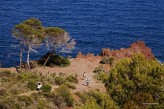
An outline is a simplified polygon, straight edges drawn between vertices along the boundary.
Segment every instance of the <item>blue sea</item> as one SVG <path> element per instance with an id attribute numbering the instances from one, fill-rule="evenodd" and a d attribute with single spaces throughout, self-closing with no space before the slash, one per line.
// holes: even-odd
<path id="1" fill-rule="evenodd" d="M 67 55 L 75 56 L 79 51 L 86 53 L 91 52 L 95 54 L 100 54 L 102 48 L 118 49 L 122 47 L 128 47 L 132 43 L 138 40 L 142 40 L 145 41 L 146 45 L 150 47 L 155 56 L 159 61 L 164 62 L 164 0 L 0 0 L 0 63 L 2 67 L 9 67 L 19 65 L 19 51 L 18 47 L 14 47 L 19 43 L 12 37 L 11 31 L 14 26 L 15 25 L 29 18 L 33 17 L 37 18 L 42 21 L 44 26 L 57 26 L 62 28 L 69 32 L 72 38 L 76 40 L 77 44 L 73 52 Z M 37 59 L 47 52 L 43 47 L 38 50 L 38 53 L 31 53 L 31 59 Z M 27 56 L 24 53 L 24 62 Z"/>

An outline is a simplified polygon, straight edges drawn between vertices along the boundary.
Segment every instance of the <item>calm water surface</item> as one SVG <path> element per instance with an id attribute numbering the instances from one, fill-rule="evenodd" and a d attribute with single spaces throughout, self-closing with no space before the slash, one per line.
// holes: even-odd
<path id="1" fill-rule="evenodd" d="M 101 53 L 101 48 L 108 47 L 112 49 L 118 49 L 122 47 L 127 47 L 133 42 L 137 40 L 144 40 L 146 43 L 152 50 L 154 54 L 160 61 L 164 62 L 164 17 L 164 0 L 27 0 L 1 0 L 0 3 L 0 62 L 3 67 L 8 67 L 20 64 L 19 63 L 19 57 L 17 48 L 11 46 L 18 43 L 14 38 L 13 40 L 11 33 L 11 29 L 17 24 L 29 18 L 33 17 L 37 18 L 41 20 L 45 26 L 58 26 L 64 29 L 69 32 L 72 37 L 76 39 L 77 43 L 76 47 L 71 55 L 75 56 L 79 50 L 85 53 L 90 52 L 97 54 Z M 32 54 L 31 59 L 37 59 L 47 51 L 42 48 L 38 54 L 34 53 Z"/>

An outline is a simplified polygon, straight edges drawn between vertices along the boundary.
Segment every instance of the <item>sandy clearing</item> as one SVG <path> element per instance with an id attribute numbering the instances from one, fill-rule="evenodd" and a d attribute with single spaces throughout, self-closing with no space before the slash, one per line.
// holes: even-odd
<path id="1" fill-rule="evenodd" d="M 76 74 L 74 73 L 78 74 L 78 78 L 79 82 L 78 84 L 74 84 L 76 85 L 76 89 L 71 91 L 74 93 L 76 92 L 80 92 L 87 91 L 97 89 L 102 92 L 105 92 L 105 88 L 103 83 L 99 82 L 93 78 L 94 76 L 94 72 L 93 74 L 94 69 L 100 65 L 99 63 L 101 59 L 101 57 L 98 57 L 94 58 L 96 57 L 92 58 L 94 57 L 90 57 L 88 58 L 78 58 L 70 59 L 71 63 L 71 65 L 67 67 L 62 68 L 58 67 L 51 68 L 49 67 L 44 68 L 42 67 L 34 69 L 44 74 L 53 73 L 59 74 L 60 72 L 64 73 L 68 75 L 71 74 Z M 83 73 L 86 72 L 86 76 L 88 77 L 90 81 L 89 86 L 87 86 L 85 85 L 85 81 L 81 78 L 83 78 Z"/>

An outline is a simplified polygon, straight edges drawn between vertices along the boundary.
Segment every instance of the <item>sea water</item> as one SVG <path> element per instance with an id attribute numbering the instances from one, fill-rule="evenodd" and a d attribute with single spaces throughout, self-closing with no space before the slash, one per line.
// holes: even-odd
<path id="1" fill-rule="evenodd" d="M 162 63 L 164 60 L 164 0 L 0 0 L 0 63 L 2 67 L 9 67 L 19 65 L 19 49 L 16 45 L 19 43 L 12 36 L 11 29 L 17 24 L 29 18 L 33 17 L 37 18 L 42 21 L 44 26 L 56 26 L 60 27 L 64 29 L 70 33 L 71 37 L 75 39 L 77 43 L 75 49 L 70 53 L 68 55 L 74 56 L 80 51 L 86 54 L 86 53 L 91 52 L 95 54 L 100 54 L 102 48 L 118 49 L 124 47 L 128 47 L 132 43 L 138 40 L 143 40 L 152 50 L 156 58 L 158 58 Z M 45 48 L 41 47 L 38 51 L 38 53 L 32 53 L 30 59 L 38 59 L 47 52 Z M 26 58 L 26 54 L 24 52 L 24 62 Z"/>

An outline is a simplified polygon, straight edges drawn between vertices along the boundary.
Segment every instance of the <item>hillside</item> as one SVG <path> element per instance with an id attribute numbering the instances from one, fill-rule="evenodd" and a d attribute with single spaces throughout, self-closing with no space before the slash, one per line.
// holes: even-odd
<path id="1" fill-rule="evenodd" d="M 43 67 L 39 66 L 28 71 L 28 70 L 23 69 L 18 72 L 15 67 L 9 68 L 0 68 L 0 109 L 54 109 L 112 109 L 143 108 L 155 108 L 159 109 L 163 107 L 163 102 L 164 97 L 163 93 L 164 71 L 164 66 L 157 61 L 154 57 L 149 48 L 142 42 L 136 42 L 130 46 L 130 48 L 123 49 L 117 50 L 107 50 L 107 52 L 103 51 L 101 56 L 95 56 L 90 53 L 86 55 L 79 53 L 76 58 L 68 59 L 72 63 L 66 67 Z M 43 87 L 41 91 L 36 91 L 36 86 L 38 82 L 43 82 Z M 85 80 L 83 80 L 83 73 L 86 72 L 86 75 L 89 79 L 89 86 L 86 86 Z M 132 50 L 137 50 L 134 52 L 130 51 Z M 124 55 L 128 53 L 131 55 Z M 110 60 L 113 58 L 115 60 Z"/>

